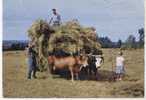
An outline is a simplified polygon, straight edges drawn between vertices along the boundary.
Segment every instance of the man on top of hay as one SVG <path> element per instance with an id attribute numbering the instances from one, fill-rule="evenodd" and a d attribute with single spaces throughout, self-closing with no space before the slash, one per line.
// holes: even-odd
<path id="1" fill-rule="evenodd" d="M 50 20 L 49 23 L 50 24 L 52 24 L 54 26 L 60 26 L 61 22 L 61 16 L 57 13 L 56 9 L 52 9 L 53 13 L 53 15 Z"/>

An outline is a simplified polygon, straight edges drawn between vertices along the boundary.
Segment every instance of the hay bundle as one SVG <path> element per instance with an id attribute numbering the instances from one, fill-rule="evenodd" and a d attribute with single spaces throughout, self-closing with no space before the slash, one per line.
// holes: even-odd
<path id="1" fill-rule="evenodd" d="M 34 48 L 36 52 L 37 64 L 38 65 L 40 70 L 42 71 L 47 68 L 48 64 L 47 65 L 47 61 L 46 57 L 47 59 L 47 54 L 48 52 L 46 48 L 48 48 L 48 41 L 50 36 L 53 32 L 52 28 L 50 27 L 46 21 L 42 20 L 36 20 L 29 29 L 28 31 L 28 35 L 33 43 L 35 44 L 35 48 Z"/>
<path id="2" fill-rule="evenodd" d="M 43 20 L 36 20 L 38 21 L 34 22 L 28 31 L 28 35 L 30 38 L 35 44 L 35 49 L 37 53 L 37 60 L 38 64 L 37 64 L 42 71 L 47 68 L 48 65 L 47 60 L 48 52 L 52 52 L 51 53 L 62 50 L 64 52 L 69 54 L 73 54 L 78 52 L 83 51 L 86 53 L 91 53 L 98 54 L 101 46 L 100 45 L 97 39 L 98 39 L 98 37 L 95 31 L 92 27 L 90 28 L 85 28 L 80 25 L 78 21 L 74 20 L 67 22 L 56 28 L 49 26 L 47 22 Z"/>

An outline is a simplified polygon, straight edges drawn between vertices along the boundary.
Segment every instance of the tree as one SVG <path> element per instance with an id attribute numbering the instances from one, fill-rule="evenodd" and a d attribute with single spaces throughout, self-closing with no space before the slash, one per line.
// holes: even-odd
<path id="1" fill-rule="evenodd" d="M 144 47 L 144 28 L 142 28 L 138 30 L 139 36 L 139 47 L 141 47 L 139 48 Z"/>
<path id="2" fill-rule="evenodd" d="M 111 48 L 113 44 L 111 40 L 109 39 L 111 38 L 105 37 L 100 37 L 99 40 L 103 48 Z"/>
<path id="3" fill-rule="evenodd" d="M 135 37 L 133 35 L 129 35 L 129 36 L 126 41 L 126 46 L 125 44 L 126 48 L 136 48 L 136 44 Z"/>
<path id="4" fill-rule="evenodd" d="M 11 49 L 14 50 L 21 50 L 21 44 L 19 43 L 14 43 L 11 45 Z"/>
<path id="5" fill-rule="evenodd" d="M 123 42 L 119 39 L 117 43 L 117 47 L 120 48 L 121 48 L 122 43 Z"/>

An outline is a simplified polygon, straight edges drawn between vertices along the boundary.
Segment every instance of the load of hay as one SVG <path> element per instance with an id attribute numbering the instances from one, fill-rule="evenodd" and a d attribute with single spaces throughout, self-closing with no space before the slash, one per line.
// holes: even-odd
<path id="1" fill-rule="evenodd" d="M 84 27 L 80 25 L 78 21 L 74 20 L 64 23 L 61 25 L 57 27 L 50 26 L 46 21 L 39 19 L 40 20 L 36 20 L 29 29 L 28 32 L 28 36 L 29 36 L 31 41 L 35 44 L 34 50 L 36 51 L 37 64 L 40 70 L 42 71 L 46 69 L 48 65 L 47 58 L 49 53 L 51 53 L 55 54 L 55 52 L 57 52 L 61 51 L 65 53 L 70 55 L 79 54 L 82 52 L 86 53 L 87 54 L 91 53 L 96 55 L 100 53 L 102 53 L 100 49 L 100 44 L 98 41 L 98 37 L 93 27 Z"/>

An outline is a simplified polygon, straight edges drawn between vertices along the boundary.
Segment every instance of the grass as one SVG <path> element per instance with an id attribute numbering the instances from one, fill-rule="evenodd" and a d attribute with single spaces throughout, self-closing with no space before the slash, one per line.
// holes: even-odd
<path id="1" fill-rule="evenodd" d="M 105 60 L 104 64 L 100 70 L 101 77 L 102 81 L 87 80 L 83 80 L 85 81 L 78 80 L 73 83 L 69 80 L 62 78 L 58 77 L 54 78 L 46 72 L 39 72 L 37 73 L 38 79 L 28 80 L 26 78 L 27 71 L 27 67 L 24 52 L 22 51 L 9 51 L 3 52 L 3 96 L 6 97 L 59 97 L 95 97 L 93 98 L 103 97 L 107 98 L 108 97 L 130 97 L 128 98 L 135 97 L 144 97 L 144 51 L 143 49 L 133 50 L 126 50 L 122 52 L 124 52 L 124 56 L 126 59 L 126 76 L 125 76 L 123 81 L 115 82 L 109 82 L 108 79 L 111 75 L 112 67 L 112 62 L 111 64 L 112 59 L 114 60 L 118 51 L 118 49 L 103 49 L 104 56 Z"/>

